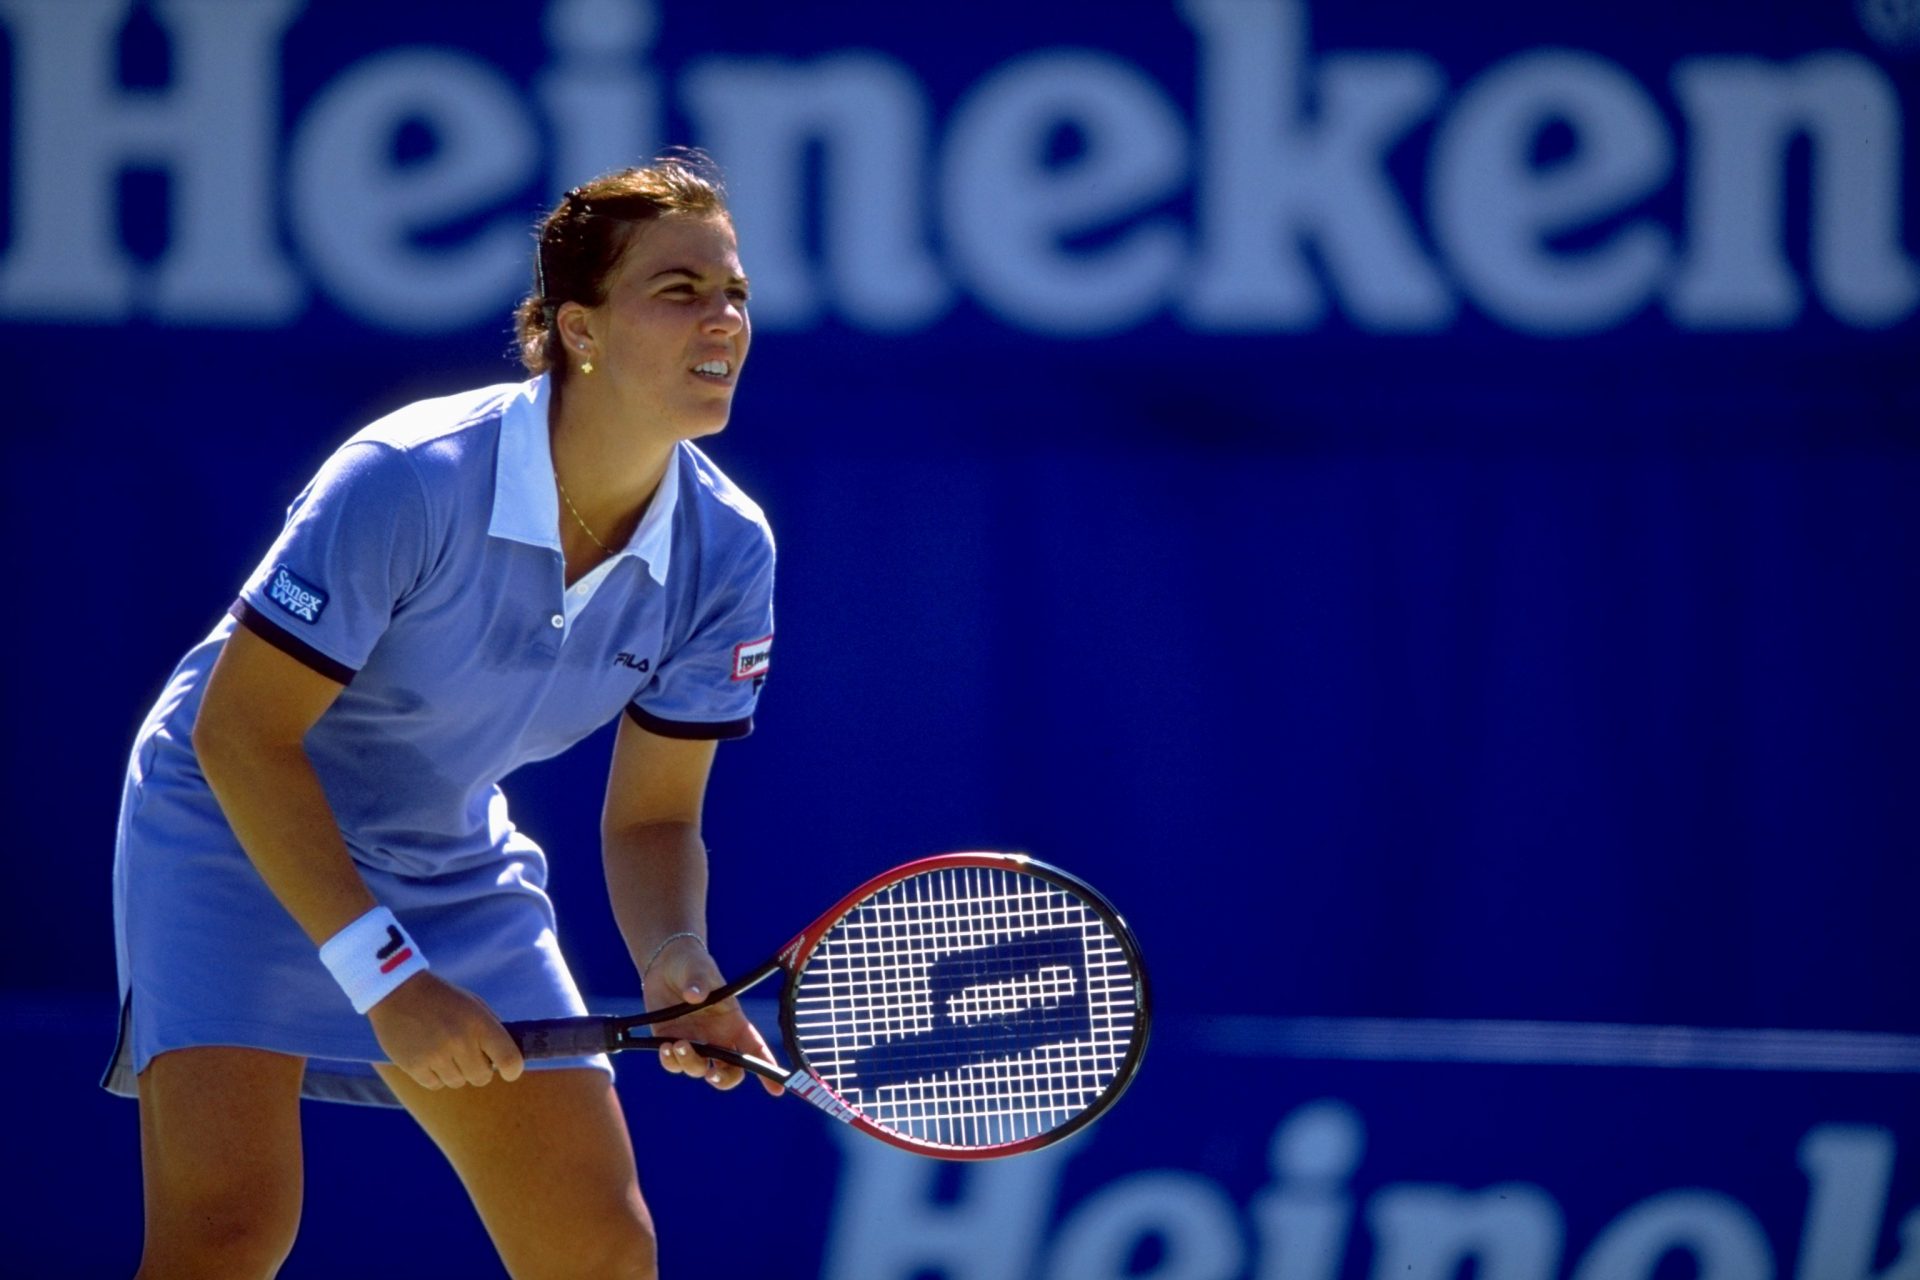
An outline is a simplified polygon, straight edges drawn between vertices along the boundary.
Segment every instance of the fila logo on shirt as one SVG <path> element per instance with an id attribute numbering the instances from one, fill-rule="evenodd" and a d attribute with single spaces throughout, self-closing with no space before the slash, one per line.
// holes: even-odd
<path id="1" fill-rule="evenodd" d="M 278 565 L 268 584 L 267 596 L 285 611 L 307 623 L 316 623 L 329 597 L 324 591 L 294 574 L 284 565 Z"/>
<path id="2" fill-rule="evenodd" d="M 769 667 L 771 646 L 774 636 L 770 636 L 737 645 L 734 650 L 734 663 L 731 679 L 736 682 L 762 677 Z"/>
<path id="3" fill-rule="evenodd" d="M 646 673 L 650 671 L 650 658 L 639 657 L 629 652 L 620 652 L 613 658 L 616 664 L 625 666 L 640 673 Z"/>

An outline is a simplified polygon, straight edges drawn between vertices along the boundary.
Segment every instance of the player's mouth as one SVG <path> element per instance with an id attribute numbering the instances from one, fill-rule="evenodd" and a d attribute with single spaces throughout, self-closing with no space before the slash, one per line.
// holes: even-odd
<path id="1" fill-rule="evenodd" d="M 719 385 L 730 385 L 734 375 L 734 366 L 731 361 L 723 359 L 710 359 L 693 366 L 691 372 L 700 380 Z"/>

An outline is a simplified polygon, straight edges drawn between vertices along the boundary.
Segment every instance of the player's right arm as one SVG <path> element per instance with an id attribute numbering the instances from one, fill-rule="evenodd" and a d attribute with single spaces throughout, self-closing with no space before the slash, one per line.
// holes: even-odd
<path id="1" fill-rule="evenodd" d="M 353 863 L 304 744 L 306 735 L 345 687 L 241 627 L 229 637 L 210 674 L 193 733 L 193 746 L 202 770 L 233 831 L 267 885 L 317 947 L 378 904 Z M 427 972 L 417 973 L 368 1011 L 376 1036 L 392 1061 L 426 1089 L 486 1083 L 496 1068 L 506 1080 L 519 1076 L 520 1053 L 483 1002 Z"/>

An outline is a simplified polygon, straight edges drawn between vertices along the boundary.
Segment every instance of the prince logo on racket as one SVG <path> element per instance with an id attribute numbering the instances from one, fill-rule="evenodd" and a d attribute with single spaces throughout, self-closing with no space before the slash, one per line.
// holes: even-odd
<path id="1" fill-rule="evenodd" d="M 1088 995 L 1085 948 L 1077 929 L 1058 929 L 939 957 L 925 971 L 926 1003 L 919 1012 L 925 1028 L 898 1034 L 899 1013 L 889 1008 L 870 1047 L 857 1051 L 843 1067 L 842 1086 L 878 1090 L 1016 1057 L 1044 1046 L 1088 1039 L 1094 1031 Z"/>

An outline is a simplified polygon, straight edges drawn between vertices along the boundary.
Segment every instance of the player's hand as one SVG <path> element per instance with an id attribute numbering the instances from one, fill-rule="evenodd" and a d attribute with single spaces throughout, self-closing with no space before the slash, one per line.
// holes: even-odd
<path id="1" fill-rule="evenodd" d="M 425 970 L 409 978 L 367 1012 L 377 1038 L 388 1059 L 422 1087 L 431 1090 L 487 1085 L 496 1073 L 505 1081 L 519 1078 L 524 1065 L 521 1051 L 486 1004 L 481 999 Z"/>
<path id="2" fill-rule="evenodd" d="M 670 1072 L 704 1079 L 720 1090 L 734 1089 L 747 1074 L 744 1068 L 698 1054 L 695 1041 L 767 1059 L 773 1057 L 765 1040 L 740 1009 L 737 999 L 729 998 L 658 1026 L 651 1034 L 675 1041 L 659 1050 L 660 1064 Z M 697 1003 L 724 985 L 724 979 L 710 955 L 696 937 L 674 940 L 656 957 L 643 982 L 648 1009 L 658 1009 L 681 1003 Z M 776 1097 L 784 1091 L 779 1084 L 760 1076 L 761 1087 Z"/>

